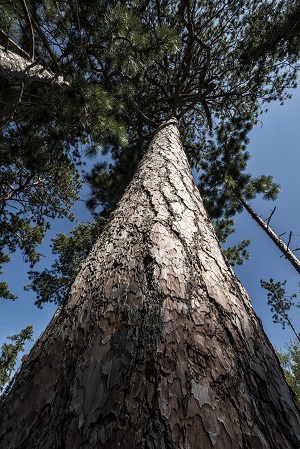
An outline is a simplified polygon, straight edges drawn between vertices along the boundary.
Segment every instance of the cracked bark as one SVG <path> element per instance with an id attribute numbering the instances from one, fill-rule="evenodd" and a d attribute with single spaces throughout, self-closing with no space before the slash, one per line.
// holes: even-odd
<path id="1" fill-rule="evenodd" d="M 251 306 L 249 298 L 224 258 L 204 208 L 181 145 L 176 120 L 170 120 L 159 128 L 131 183 L 120 202 L 107 232 L 100 238 L 76 279 L 66 304 L 58 311 L 24 363 L 13 387 L 3 404 L 0 420 L 1 440 L 5 449 L 80 449 L 249 449 L 294 449 L 300 447 L 300 415 L 296 399 L 286 384 L 276 356 Z"/>
<path id="2" fill-rule="evenodd" d="M 5 50 L 3 46 L 0 45 L 0 76 L 11 79 L 16 79 L 25 80 L 30 83 L 35 82 L 47 84 L 69 85 L 69 83 L 64 80 L 62 76 L 58 76 L 46 69 L 41 65 L 33 61 L 13 52 L 9 50 Z"/>

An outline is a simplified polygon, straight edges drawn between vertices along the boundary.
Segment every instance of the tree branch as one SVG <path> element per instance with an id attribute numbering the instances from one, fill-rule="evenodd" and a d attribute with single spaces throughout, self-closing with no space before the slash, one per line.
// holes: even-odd
<path id="1" fill-rule="evenodd" d="M 35 46 L 34 33 L 33 29 L 32 22 L 25 0 L 21 0 L 23 10 L 29 25 L 30 29 L 30 58 L 33 62 L 34 58 L 34 52 Z"/>
<path id="2" fill-rule="evenodd" d="M 158 125 L 152 120 L 147 117 L 140 109 L 133 99 L 130 99 L 129 102 L 132 107 L 140 120 L 144 123 L 152 128 L 156 129 Z"/>
<path id="3" fill-rule="evenodd" d="M 60 65 L 59 65 L 55 54 L 52 50 L 44 34 L 37 23 L 32 19 L 32 22 L 34 26 L 36 31 L 41 39 L 50 57 L 56 68 L 57 69 L 60 71 Z"/>
<path id="4" fill-rule="evenodd" d="M 5 51 L 4 47 L 0 45 L 0 76 L 7 78 L 26 80 L 31 83 L 36 82 L 48 84 L 69 85 L 69 83 L 64 80 L 62 76 L 58 76 L 46 69 L 36 61 L 34 63 L 26 58 L 15 53 L 11 51 Z"/>
<path id="5" fill-rule="evenodd" d="M 30 59 L 30 55 L 26 52 L 13 41 L 7 34 L 4 30 L 0 29 L 0 40 L 6 52 L 7 51 L 9 50 L 16 54 L 26 59 Z"/>
<path id="6" fill-rule="evenodd" d="M 193 101 L 184 109 L 178 114 L 177 118 L 179 119 L 189 111 L 194 108 L 195 105 L 200 102 L 203 106 L 205 110 L 209 123 L 211 122 L 210 115 L 210 111 L 209 113 L 207 102 L 206 104 L 205 97 L 217 86 L 213 83 L 210 83 L 207 88 L 205 92 L 201 93 L 199 93 Z M 209 114 L 208 116 L 207 111 L 208 109 Z"/>

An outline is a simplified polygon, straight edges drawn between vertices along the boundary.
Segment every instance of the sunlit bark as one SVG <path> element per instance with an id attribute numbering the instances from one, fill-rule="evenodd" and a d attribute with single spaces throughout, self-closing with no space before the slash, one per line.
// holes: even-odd
<path id="1" fill-rule="evenodd" d="M 49 83 L 64 85 L 68 85 L 68 83 L 64 80 L 62 76 L 57 76 L 53 73 L 45 68 L 37 62 L 33 61 L 13 52 L 9 50 L 5 50 L 5 48 L 0 45 L 0 76 L 3 77 L 15 80 L 25 80 L 30 83 L 34 82 L 51 84 Z"/>

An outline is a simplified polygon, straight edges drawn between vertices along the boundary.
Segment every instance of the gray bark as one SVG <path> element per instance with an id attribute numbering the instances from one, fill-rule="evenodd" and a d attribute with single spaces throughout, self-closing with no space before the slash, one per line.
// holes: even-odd
<path id="1" fill-rule="evenodd" d="M 224 257 L 204 208 L 181 145 L 176 121 L 170 120 L 159 128 L 131 183 L 118 206 L 108 230 L 101 236 L 76 279 L 65 305 L 59 310 L 25 361 L 12 389 L 2 405 L 0 421 L 0 440 L 5 449 L 95 449 L 295 449 L 300 447 L 300 415 L 297 401 L 286 383 L 277 358 L 252 308 L 248 297 Z"/>
<path id="2" fill-rule="evenodd" d="M 243 198 L 240 198 L 240 202 L 245 208 L 251 216 L 257 223 L 267 234 L 272 240 L 282 253 L 285 257 L 289 261 L 300 275 L 300 261 L 290 249 L 280 238 L 264 220 L 256 214 L 254 210 L 250 206 Z"/>
<path id="3" fill-rule="evenodd" d="M 41 65 L 35 62 L 9 50 L 7 50 L 2 46 L 0 44 L 0 76 L 3 77 L 13 79 L 25 80 L 31 83 L 33 82 L 46 83 L 51 84 L 68 85 L 69 83 L 64 80 L 62 76 L 58 76 L 46 69 Z"/>

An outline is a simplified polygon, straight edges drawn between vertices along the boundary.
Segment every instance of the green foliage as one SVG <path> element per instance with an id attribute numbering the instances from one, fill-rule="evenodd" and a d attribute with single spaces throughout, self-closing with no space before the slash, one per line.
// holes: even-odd
<path id="1" fill-rule="evenodd" d="M 278 350 L 276 352 L 284 371 L 285 377 L 288 384 L 292 388 L 298 399 L 300 402 L 300 350 L 299 341 L 295 340 L 286 345 L 287 351 L 282 352 Z"/>
<path id="2" fill-rule="evenodd" d="M 215 138 L 208 142 L 202 157 L 201 166 L 202 170 L 200 174 L 198 186 L 202 195 L 207 211 L 212 219 L 218 237 L 221 242 L 225 242 L 228 236 L 234 232 L 234 222 L 232 218 L 236 213 L 244 210 L 240 199 L 253 199 L 258 194 L 262 194 L 265 200 L 276 199 L 280 190 L 279 185 L 274 182 L 272 177 L 264 175 L 254 178 L 249 174 L 245 172 L 250 155 L 247 150 L 248 138 L 248 132 L 252 129 L 253 121 L 246 119 L 233 118 L 229 121 L 224 122 L 219 125 Z M 246 247 L 249 243 L 244 239 L 241 243 L 225 250 L 228 259 L 232 265 L 241 264 L 250 257 Z"/>
<path id="3" fill-rule="evenodd" d="M 216 138 L 209 141 L 201 164 L 202 170 L 199 179 L 199 188 L 203 196 L 206 208 L 212 218 L 219 219 L 222 217 L 228 218 L 243 210 L 243 206 L 240 202 L 240 197 L 247 200 L 255 198 L 257 194 L 263 194 L 263 199 L 270 200 L 276 199 L 280 191 L 279 185 L 274 182 L 271 176 L 262 175 L 256 178 L 245 172 L 250 155 L 246 148 L 249 141 L 247 134 L 252 128 L 253 124 L 251 121 L 247 121 L 234 118 L 230 121 L 220 124 L 218 128 Z"/>
<path id="4" fill-rule="evenodd" d="M 111 156 L 111 164 L 97 163 L 84 178 L 92 186 L 88 206 L 98 214 L 102 207 L 106 214 L 114 208 L 131 178 L 157 125 L 170 115 L 178 117 L 187 155 L 192 166 L 202 165 L 203 173 L 200 183 L 211 217 L 224 222 L 218 226 L 223 238 L 231 232 L 233 215 L 242 208 L 238 199 L 240 194 L 252 199 L 259 192 L 267 198 L 274 198 L 278 189 L 270 177 L 251 178 L 245 171 L 249 156 L 246 150 L 247 134 L 268 102 L 274 99 L 282 101 L 287 97 L 286 89 L 294 85 L 299 62 L 292 50 L 285 59 L 266 48 L 264 56 L 255 57 L 263 51 L 258 36 L 258 28 L 266 35 L 270 28 L 262 26 L 264 11 L 268 12 L 268 24 L 274 23 L 287 14 L 288 9 L 266 0 L 237 0 L 220 5 L 220 1 L 135 1 L 117 2 L 113 0 L 80 2 L 76 0 L 64 2 L 26 0 L 27 12 L 18 1 L 1 4 L 1 28 L 33 58 L 57 76 L 63 76 L 69 85 L 33 85 L 16 80 L 0 79 L 0 104 L 3 109 L 0 149 L 4 155 L 2 195 L 11 194 L 11 201 L 3 200 L 5 235 L 1 241 L 3 254 L 19 248 L 32 266 L 39 258 L 36 248 L 48 227 L 48 218 L 66 216 L 78 192 L 79 175 L 86 156 L 93 156 L 100 151 Z M 49 286 L 64 264 L 59 262 L 40 282 L 39 292 L 43 283 Z M 62 274 L 58 297 L 45 294 L 49 300 L 60 302 L 68 284 L 66 276 Z M 245 47 L 261 48 L 254 57 L 245 58 Z M 69 253 L 65 243 L 58 247 L 57 254 Z M 291 35 L 283 33 L 280 42 L 291 40 Z M 232 249 L 232 255 L 239 249 L 245 251 L 244 243 Z"/>
<path id="5" fill-rule="evenodd" d="M 260 281 L 262 288 L 266 289 L 269 293 L 267 295 L 269 305 L 273 314 L 273 319 L 274 323 L 280 323 L 284 329 L 286 325 L 289 325 L 300 342 L 300 335 L 296 331 L 292 323 L 289 313 L 295 304 L 293 300 L 298 296 L 294 293 L 288 296 L 285 289 L 286 281 L 280 282 L 281 281 L 276 282 L 271 278 L 269 282 L 262 280 Z M 296 307 L 300 308 L 299 302 Z"/>
<path id="6" fill-rule="evenodd" d="M 89 27 L 101 12 L 96 2 L 89 2 L 89 6 L 81 5 L 75 1 L 64 5 L 49 1 L 43 3 L 31 1 L 26 1 L 29 17 L 25 14 L 21 3 L 9 2 L 0 6 L 2 14 L 1 28 L 30 55 L 34 45 L 34 58 L 39 60 L 40 64 L 50 69 L 57 76 L 63 74 L 64 78 L 69 80 L 69 85 L 62 87 L 56 85 L 30 84 L 11 79 L 0 79 L 1 132 L 0 137 L 1 170 L 0 175 L 0 250 L 2 256 L 2 263 L 9 261 L 9 254 L 20 248 L 25 261 L 29 262 L 31 267 L 38 261 L 40 256 L 37 249 L 50 225 L 50 219 L 66 217 L 73 220 L 70 208 L 76 200 L 81 186 L 81 171 L 85 156 L 97 153 L 101 148 L 102 143 L 108 139 L 122 145 L 126 145 L 126 132 L 117 115 L 122 111 L 122 104 L 97 81 L 97 72 L 91 77 L 89 58 L 87 54 L 82 59 L 82 36 L 89 29 L 84 30 L 83 25 Z M 7 298 L 15 297 L 9 291 L 8 287 L 4 281 L 1 285 L 0 294 Z M 89 46 L 90 39 L 86 33 L 86 45 Z M 100 49 L 105 43 L 105 39 L 102 35 Z M 2 44 L 6 44 L 5 40 L 1 34 Z"/>
<path id="7" fill-rule="evenodd" d="M 255 40 L 244 47 L 243 62 L 250 64 L 258 60 L 261 65 L 270 58 L 275 58 L 278 60 L 285 60 L 289 55 L 294 61 L 298 57 L 300 46 L 300 5 L 298 0 L 273 1 L 260 4 L 250 23 L 246 25 L 249 31 L 254 28 L 257 32 Z"/>
<path id="8" fill-rule="evenodd" d="M 2 256 L 2 263 L 9 261 L 9 254 L 19 249 L 23 252 L 24 260 L 32 266 L 39 260 L 40 255 L 35 248 L 42 243 L 45 233 L 50 226 L 49 219 L 65 217 L 73 220 L 73 216 L 70 212 L 71 207 L 78 197 L 77 194 L 81 185 L 78 172 L 75 167 L 58 143 L 56 153 L 52 148 L 46 137 L 39 134 L 33 129 L 22 127 L 22 133 L 18 128 L 7 130 L 0 140 L 0 149 L 3 156 L 3 164 L 0 170 L 0 252 Z M 7 293 L 3 292 L 7 298 Z"/>
<path id="9" fill-rule="evenodd" d="M 0 283 L 0 297 L 6 299 L 14 300 L 17 299 L 17 296 L 11 293 L 6 282 L 2 281 Z M 5 254 L 0 252 L 0 268 L 1 268 L 3 264 L 9 262 L 10 258 Z M 0 270 L 0 276 L 4 272 Z"/>
<path id="10" fill-rule="evenodd" d="M 212 223 L 219 241 L 222 243 L 225 243 L 228 237 L 233 233 L 234 233 L 234 220 L 232 219 L 212 219 Z"/>
<path id="11" fill-rule="evenodd" d="M 33 327 L 31 326 L 27 326 L 18 334 L 6 338 L 12 341 L 12 343 L 4 343 L 1 348 L 0 361 L 0 392 L 3 392 L 5 386 L 11 378 L 12 373 L 16 364 L 19 353 L 23 351 L 26 341 L 32 341 Z"/>
<path id="12" fill-rule="evenodd" d="M 229 263 L 233 266 L 237 265 L 241 265 L 245 263 L 245 260 L 249 260 L 250 259 L 250 255 L 246 248 L 247 248 L 250 243 L 250 240 L 245 239 L 244 238 L 239 245 L 235 245 L 231 247 L 229 247 L 224 250 L 225 256 L 226 256 Z"/>
<path id="13" fill-rule="evenodd" d="M 45 268 L 42 272 L 34 271 L 29 272 L 30 285 L 26 286 L 26 290 L 32 289 L 36 294 L 37 298 L 36 305 L 41 308 L 45 302 L 53 302 L 60 305 L 66 297 L 66 295 L 74 280 L 82 264 L 88 255 L 97 239 L 101 234 L 107 221 L 102 218 L 90 224 L 82 224 L 78 226 L 72 231 L 70 236 L 60 233 L 56 238 L 52 239 L 52 253 L 58 255 L 57 259 L 53 264 L 50 269 Z"/>

